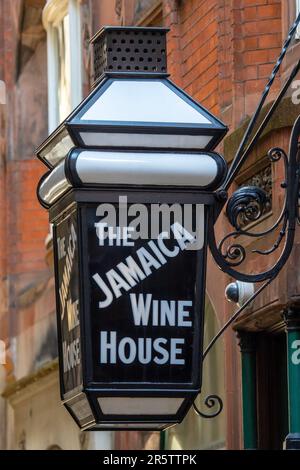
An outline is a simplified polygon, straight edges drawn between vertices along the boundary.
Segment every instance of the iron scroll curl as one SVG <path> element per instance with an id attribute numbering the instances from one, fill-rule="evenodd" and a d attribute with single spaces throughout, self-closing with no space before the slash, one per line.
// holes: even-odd
<path id="1" fill-rule="evenodd" d="M 285 198 L 281 212 L 275 223 L 264 232 L 254 232 L 242 229 L 241 218 L 248 222 L 260 221 L 266 201 L 266 195 L 262 189 L 252 186 L 246 186 L 235 191 L 228 201 L 226 208 L 226 214 L 230 223 L 234 230 L 217 243 L 215 233 L 215 224 L 225 204 L 227 197 L 227 192 L 241 167 L 251 153 L 260 137 L 300 69 L 300 59 L 296 64 L 286 82 L 252 138 L 250 139 L 258 118 L 274 81 L 300 22 L 300 13 L 292 26 L 284 43 L 280 54 L 264 90 L 256 110 L 249 123 L 235 156 L 222 188 L 215 194 L 216 198 L 215 212 L 208 219 L 208 245 L 213 258 L 222 271 L 237 280 L 250 283 L 262 283 L 254 293 L 226 322 L 212 339 L 203 353 L 203 361 L 216 342 L 226 330 L 266 287 L 272 283 L 286 263 L 292 250 L 295 236 L 296 222 L 300 225 L 299 154 L 300 116 L 296 120 L 292 129 L 288 155 L 282 148 L 274 147 L 268 153 L 269 160 L 275 164 L 283 160 L 285 171 L 285 179 L 281 185 L 285 192 Z M 284 243 L 280 256 L 272 267 L 266 271 L 255 274 L 249 274 L 238 271 L 236 268 L 242 265 L 247 256 L 246 249 L 236 237 L 244 236 L 258 238 L 270 234 L 279 229 L 279 234 L 273 246 L 266 250 L 255 249 L 251 252 L 263 256 L 273 253 Z M 219 415 L 223 408 L 223 401 L 218 395 L 210 394 L 204 400 L 204 404 L 210 409 L 217 406 L 217 410 L 209 414 L 204 413 L 193 403 L 194 412 L 203 418 L 213 418 Z M 234 242 L 227 245 L 228 240 L 232 237 L 236 238 Z"/>
<path id="2" fill-rule="evenodd" d="M 216 417 L 222 412 L 223 408 L 223 402 L 220 396 L 219 396 L 215 394 L 211 394 L 206 397 L 204 403 L 209 409 L 217 407 L 216 410 L 209 414 L 207 414 L 201 411 L 195 403 L 194 401 L 193 406 L 193 408 L 197 415 L 198 415 L 203 418 L 207 419 Z"/>
<path id="3" fill-rule="evenodd" d="M 278 275 L 288 259 L 292 249 L 294 240 L 296 223 L 298 219 L 299 179 L 299 153 L 300 115 L 294 124 L 291 135 L 289 151 L 287 155 L 284 150 L 277 147 L 269 151 L 268 155 L 273 164 L 283 160 L 285 169 L 285 180 L 281 185 L 285 192 L 285 198 L 282 210 L 276 222 L 269 228 L 262 232 L 254 232 L 242 229 L 241 217 L 250 222 L 259 219 L 263 212 L 263 208 L 266 201 L 266 195 L 262 189 L 254 186 L 243 187 L 233 193 L 226 206 L 226 213 L 229 221 L 235 230 L 225 236 L 220 243 L 217 243 L 214 230 L 215 220 L 211 217 L 209 221 L 209 236 L 208 243 L 212 256 L 221 270 L 239 281 L 255 283 L 264 281 Z M 241 236 L 258 238 L 269 234 L 280 228 L 277 240 L 269 250 L 253 250 L 252 252 L 261 255 L 269 255 L 279 248 L 284 239 L 285 241 L 280 257 L 271 268 L 261 273 L 253 274 L 242 273 L 235 268 L 245 261 L 247 254 L 245 248 L 235 238 Z M 227 240 L 234 236 L 235 242 L 225 247 Z"/>

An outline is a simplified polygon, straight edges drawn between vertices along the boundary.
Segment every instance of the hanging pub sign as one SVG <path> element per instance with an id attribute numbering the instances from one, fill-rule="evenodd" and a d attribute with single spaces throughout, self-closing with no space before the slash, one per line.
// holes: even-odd
<path id="1" fill-rule="evenodd" d="M 129 188 L 132 172 L 127 169 L 130 156 L 136 161 L 147 158 L 149 172 L 161 167 L 157 153 L 119 152 L 117 163 L 120 172 L 122 158 L 126 159 L 127 167 L 123 172 L 123 192 L 105 186 L 105 167 L 109 156 L 109 174 L 115 170 L 114 152 L 90 150 L 70 152 L 61 170 L 57 168 L 41 180 L 38 193 L 41 203 L 50 208 L 50 219 L 53 225 L 59 347 L 62 398 L 65 405 L 83 429 L 131 428 L 160 429 L 181 421 L 199 392 L 201 384 L 203 317 L 205 294 L 206 237 L 206 220 L 214 198 L 212 194 L 197 190 L 189 184 L 197 180 L 206 188 L 218 183 L 224 171 L 224 160 L 217 153 L 173 154 L 165 175 L 161 175 L 161 188 L 147 186 L 145 191 L 140 184 Z M 186 190 L 165 185 L 171 179 L 176 184 L 176 175 L 173 168 L 176 161 L 185 161 L 184 183 L 189 185 Z M 56 186 L 66 189 L 59 198 L 49 189 Z M 135 179 L 138 184 L 148 177 L 136 170 Z M 86 186 L 87 173 L 93 175 L 94 184 Z M 97 160 L 98 173 L 87 170 Z M 70 181 L 78 181 L 78 187 L 71 187 L 66 175 Z M 170 154 L 164 154 L 166 162 Z"/>
<path id="2" fill-rule="evenodd" d="M 127 208 L 129 214 L 140 214 L 131 216 L 125 225 L 110 225 L 103 216 L 109 209 L 109 203 L 97 204 L 91 203 L 77 205 L 77 211 L 73 210 L 56 223 L 54 218 L 55 260 L 57 271 L 57 305 L 61 341 L 60 346 L 63 398 L 78 392 L 82 382 L 82 372 L 91 408 L 97 410 L 101 427 L 120 421 L 129 427 L 132 422 L 149 428 L 160 427 L 180 421 L 200 389 L 204 286 L 203 280 L 205 267 L 204 232 L 205 209 L 203 204 L 136 204 L 129 204 Z M 137 223 L 141 223 L 141 209 L 147 218 L 147 227 L 152 230 L 151 238 L 135 238 Z M 193 212 L 194 229 L 188 229 L 174 217 L 185 210 Z M 111 204 L 111 209 L 118 219 L 124 209 L 122 204 Z M 160 227 L 158 218 L 174 218 L 168 229 Z M 66 405 L 72 409 L 73 397 L 70 405 L 67 398 Z M 81 231 L 77 233 L 77 216 Z M 78 239 L 81 244 L 78 257 Z"/>
<path id="3" fill-rule="evenodd" d="M 53 231 L 61 389 L 62 402 L 82 429 L 163 429 L 182 420 L 201 389 L 206 257 L 207 217 L 213 217 L 214 192 L 221 184 L 226 172 L 226 166 L 222 157 L 211 149 L 227 130 L 223 124 L 170 83 L 164 70 L 132 76 L 120 69 L 115 80 L 105 73 L 91 94 L 47 141 L 38 149 L 38 156 L 51 169 L 39 183 L 38 196 L 41 204 L 49 210 Z M 165 30 L 157 28 L 127 28 L 126 41 L 135 41 L 142 35 L 162 44 L 160 50 L 165 50 Z M 141 113 L 136 105 L 126 109 L 127 116 L 115 123 L 113 114 L 125 112 L 128 87 L 132 80 L 140 98 L 139 106 L 146 99 Z M 115 36 L 123 45 L 122 28 L 109 28 L 94 40 L 114 41 Z M 60 156 L 61 134 L 68 132 L 73 140 L 73 148 L 67 148 L 64 157 Z M 151 90 L 155 90 L 153 97 L 156 107 L 149 110 Z M 174 100 L 174 110 L 180 111 L 175 124 L 172 108 Z M 176 148 L 172 148 L 171 141 L 177 140 Z M 113 111 L 117 98 L 119 106 Z"/>

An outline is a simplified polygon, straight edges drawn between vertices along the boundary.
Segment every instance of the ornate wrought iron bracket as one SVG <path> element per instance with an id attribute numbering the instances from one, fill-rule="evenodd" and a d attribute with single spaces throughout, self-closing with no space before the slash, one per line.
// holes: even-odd
<path id="1" fill-rule="evenodd" d="M 264 208 L 267 201 L 267 195 L 261 188 L 254 186 L 247 186 L 240 188 L 227 200 L 227 192 L 234 180 L 239 170 L 251 153 L 263 131 L 266 127 L 298 72 L 300 68 L 300 60 L 295 66 L 286 82 L 251 140 L 250 138 L 272 85 L 297 28 L 300 23 L 300 14 L 299 14 L 288 35 L 281 52 L 266 86 L 262 94 L 261 99 L 241 142 L 222 188 L 216 194 L 216 204 L 215 217 L 211 217 L 208 224 L 209 246 L 212 256 L 221 270 L 237 280 L 252 283 L 262 283 L 254 294 L 230 318 L 211 341 L 204 352 L 203 360 L 223 333 L 253 301 L 278 275 L 290 256 L 294 241 L 296 224 L 300 224 L 300 155 L 299 148 L 300 126 L 300 115 L 293 126 L 288 153 L 278 147 L 272 148 L 268 153 L 268 158 L 273 165 L 283 161 L 285 176 L 285 180 L 280 184 L 285 193 L 283 207 L 275 223 L 266 230 L 258 231 L 246 228 L 248 223 L 259 221 L 264 212 Z M 246 248 L 242 244 L 243 237 L 258 239 L 277 232 L 277 239 L 270 248 L 265 250 L 255 249 L 250 250 L 259 256 L 266 256 L 272 254 L 282 247 L 281 253 L 273 266 L 263 272 L 251 274 L 238 270 L 247 259 L 248 253 Z M 217 244 L 215 234 L 215 224 L 227 201 L 226 213 L 229 222 L 234 229 L 229 233 Z M 203 418 L 213 418 L 219 415 L 223 408 L 222 398 L 214 394 L 205 397 L 204 403 L 209 409 L 217 407 L 215 412 L 208 414 L 204 413 L 194 404 L 194 411 Z"/>
<path id="2" fill-rule="evenodd" d="M 214 258 L 221 270 L 236 279 L 246 282 L 256 283 L 265 281 L 247 302 L 233 315 L 212 340 L 204 352 L 203 360 L 222 334 L 238 317 L 253 300 L 276 278 L 288 259 L 292 249 L 294 241 L 296 222 L 299 222 L 299 196 L 300 166 L 299 153 L 300 115 L 294 125 L 291 136 L 290 147 L 288 155 L 281 148 L 274 148 L 269 151 L 268 156 L 273 163 L 283 160 L 285 168 L 285 180 L 281 185 L 285 192 L 285 198 L 282 210 L 276 222 L 269 228 L 262 232 L 253 232 L 242 228 L 241 221 L 251 222 L 259 220 L 263 212 L 263 207 L 267 200 L 266 193 L 258 187 L 250 186 L 241 188 L 234 192 L 228 201 L 226 208 L 226 213 L 229 221 L 235 230 L 226 235 L 217 245 L 214 229 L 214 220 L 209 220 L 209 247 Z M 262 273 L 252 274 L 243 273 L 234 269 L 243 263 L 247 257 L 246 250 L 238 240 L 225 247 L 226 242 L 230 239 L 244 236 L 256 238 L 261 238 L 275 231 L 279 230 L 277 240 L 269 250 L 252 250 L 252 252 L 262 256 L 269 255 L 277 250 L 285 239 L 283 249 L 276 263 L 268 270 Z M 194 403 L 194 411 L 203 418 L 213 418 L 219 415 L 223 408 L 222 399 L 216 395 L 209 395 L 203 402 L 209 408 L 219 406 L 215 413 L 208 414 L 202 413 Z"/>

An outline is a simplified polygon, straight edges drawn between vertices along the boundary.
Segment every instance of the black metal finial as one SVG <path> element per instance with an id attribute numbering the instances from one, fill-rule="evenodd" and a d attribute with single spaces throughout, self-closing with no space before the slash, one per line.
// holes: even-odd
<path id="1" fill-rule="evenodd" d="M 169 30 L 165 28 L 129 27 L 103 27 L 91 40 L 94 50 L 94 80 L 95 84 L 99 81 L 104 74 L 112 73 L 129 74 L 154 74 L 167 75 L 166 35 Z"/>

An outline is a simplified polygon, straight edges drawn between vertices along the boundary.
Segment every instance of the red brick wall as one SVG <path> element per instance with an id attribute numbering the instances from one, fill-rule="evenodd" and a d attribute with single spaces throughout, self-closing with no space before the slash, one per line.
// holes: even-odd
<path id="1" fill-rule="evenodd" d="M 6 339 L 19 334 L 30 326 L 32 320 L 19 323 L 18 296 L 48 274 L 48 268 L 45 261 L 45 252 L 44 241 L 49 230 L 48 215 L 40 206 L 36 197 L 37 184 L 45 169 L 37 160 L 34 154 L 34 149 L 46 135 L 47 124 L 46 51 L 44 42 L 44 52 L 38 46 L 38 54 L 33 56 L 17 78 L 17 67 L 19 50 L 21 1 L 17 0 L 13 2 L 0 2 L 0 79 L 5 81 L 7 92 L 7 105 L 0 105 L 0 220 L 0 339 Z M 54 309 L 49 304 L 49 313 Z"/>
<path id="2" fill-rule="evenodd" d="M 169 71 L 172 79 L 210 110 L 224 118 L 228 124 L 234 127 L 241 123 L 245 116 L 252 113 L 280 50 L 282 39 L 281 8 L 281 0 L 213 0 L 209 2 L 202 0 L 187 0 L 181 3 L 174 0 L 165 0 L 164 5 L 164 24 L 172 29 L 168 36 Z"/>
<path id="3" fill-rule="evenodd" d="M 36 196 L 36 188 L 40 178 L 45 172 L 38 160 L 26 160 L 24 161 L 15 161 L 9 162 L 7 170 L 7 187 L 16 188 L 11 193 L 7 203 L 7 228 L 8 270 L 11 275 L 17 275 L 27 273 L 38 273 L 46 269 L 45 258 L 45 238 L 49 230 L 48 215 L 46 211 L 41 209 Z"/>

